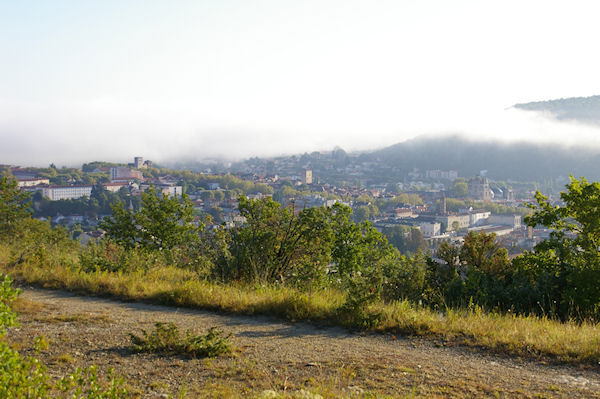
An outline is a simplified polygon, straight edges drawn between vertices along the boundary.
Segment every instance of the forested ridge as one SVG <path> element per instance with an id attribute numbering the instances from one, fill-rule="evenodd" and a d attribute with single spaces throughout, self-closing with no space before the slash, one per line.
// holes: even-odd
<path id="1" fill-rule="evenodd" d="M 513 106 L 517 109 L 529 111 L 545 112 L 560 120 L 570 120 L 585 123 L 600 124 L 600 94 L 595 96 L 566 98 L 517 104 Z"/>

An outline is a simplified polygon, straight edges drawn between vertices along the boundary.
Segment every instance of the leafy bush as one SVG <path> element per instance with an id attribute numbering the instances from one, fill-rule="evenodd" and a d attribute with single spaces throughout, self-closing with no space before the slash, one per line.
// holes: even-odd
<path id="1" fill-rule="evenodd" d="M 31 201 L 29 197 L 29 193 L 20 190 L 16 179 L 5 177 L 0 177 L 0 237 L 5 236 L 9 236 L 20 230 L 22 221 L 28 219 L 31 213 L 30 209 Z"/>
<path id="2" fill-rule="evenodd" d="M 194 223 L 193 204 L 184 193 L 181 197 L 164 195 L 158 190 L 152 187 L 142 194 L 142 207 L 136 212 L 128 211 L 122 202 L 112 206 L 113 215 L 104 219 L 101 225 L 112 239 L 128 249 L 138 246 L 153 250 L 168 250 L 180 245 L 184 245 L 198 240 L 198 233 L 204 228 Z"/>
<path id="3" fill-rule="evenodd" d="M 108 372 L 108 384 L 104 384 L 99 382 L 97 374 L 97 366 L 93 365 L 87 368 L 77 368 L 74 373 L 60 379 L 56 385 L 56 390 L 60 391 L 63 397 L 76 398 L 99 399 L 115 399 L 128 397 L 128 393 L 126 389 L 122 387 L 124 379 L 115 377 L 111 368 Z"/>
<path id="4" fill-rule="evenodd" d="M 228 281 L 235 280 L 242 280 L 250 282 L 272 282 L 302 284 L 313 281 L 321 281 L 325 274 L 325 270 L 331 259 L 332 227 L 330 221 L 332 210 L 324 207 L 303 209 L 297 216 L 291 208 L 283 207 L 278 203 L 269 198 L 261 200 L 249 200 L 240 196 L 239 206 L 240 214 L 246 218 L 246 224 L 233 230 L 228 241 L 227 249 L 218 265 L 217 275 Z"/>
<path id="5" fill-rule="evenodd" d="M 178 327 L 172 322 L 167 323 L 157 322 L 155 325 L 155 330 L 149 333 L 142 329 L 143 338 L 130 333 L 130 337 L 132 345 L 133 351 L 138 352 L 166 353 L 185 354 L 201 357 L 214 357 L 231 353 L 232 351 L 231 334 L 225 335 L 223 331 L 213 327 L 204 335 L 194 335 L 189 330 L 182 336 L 178 330 Z"/>
<path id="6" fill-rule="evenodd" d="M 54 386 L 50 380 L 46 368 L 39 360 L 33 357 L 23 357 L 6 343 L 3 338 L 7 328 L 17 325 L 16 316 L 10 306 L 20 292 L 11 287 L 11 281 L 8 276 L 0 275 L 0 398 L 40 398 L 61 397 L 99 399 L 111 399 L 126 398 L 128 394 L 127 390 L 122 387 L 123 380 L 114 377 L 110 370 L 108 388 L 97 380 L 97 366 L 92 366 L 86 369 L 79 369 L 73 374 L 63 377 Z M 42 340 L 36 340 L 36 347 L 40 346 Z M 60 397 L 57 392 L 61 392 Z"/>
<path id="7" fill-rule="evenodd" d="M 82 249 L 79 258 L 81 269 L 86 272 L 102 271 L 117 272 L 132 272 L 138 270 L 146 270 L 158 264 L 159 259 L 155 253 L 136 247 L 128 249 L 109 239 L 105 239 L 97 243 L 90 242 L 87 247 Z"/>
<path id="8" fill-rule="evenodd" d="M 338 317 L 343 324 L 349 327 L 360 328 L 371 328 L 376 326 L 381 322 L 382 313 L 370 310 L 370 306 L 380 298 L 381 294 L 382 275 L 376 270 L 370 270 L 365 273 L 358 271 L 344 281 L 345 282 L 347 292 L 346 301 L 337 309 Z"/>

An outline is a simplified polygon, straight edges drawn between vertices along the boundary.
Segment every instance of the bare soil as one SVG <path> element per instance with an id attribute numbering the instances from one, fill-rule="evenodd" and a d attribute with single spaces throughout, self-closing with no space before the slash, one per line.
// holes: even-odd
<path id="1" fill-rule="evenodd" d="M 251 317 L 217 314 L 211 312 L 77 296 L 67 292 L 25 288 L 18 304 L 20 326 L 9 330 L 7 340 L 24 354 L 33 355 L 32 345 L 36 336 L 43 336 L 50 342 L 49 348 L 37 355 L 48 367 L 49 372 L 56 377 L 72 372 L 75 368 L 97 364 L 104 372 L 110 368 L 125 378 L 127 386 L 135 396 L 157 398 L 186 393 L 186 397 L 267 397 L 276 393 L 291 397 L 308 396 L 307 392 L 318 393 L 325 397 L 508 397 L 529 397 L 600 398 L 600 366 L 576 367 L 502 356 L 471 348 L 447 347 L 436 341 L 387 335 L 353 333 L 341 328 L 321 327 L 305 323 L 289 323 L 267 317 Z M 177 355 L 137 354 L 131 351 L 129 333 L 140 334 L 142 329 L 149 331 L 159 322 L 175 322 L 180 329 L 203 333 L 211 327 L 216 326 L 234 335 L 232 339 L 237 349 L 233 355 L 212 359 L 202 359 Z"/>

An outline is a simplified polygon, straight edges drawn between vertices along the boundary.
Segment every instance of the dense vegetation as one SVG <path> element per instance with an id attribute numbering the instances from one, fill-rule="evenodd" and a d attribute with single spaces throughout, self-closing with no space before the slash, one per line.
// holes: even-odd
<path id="1" fill-rule="evenodd" d="M 143 170 L 144 177 L 156 178 L 168 175 L 178 180 L 179 184 L 183 186 L 185 192 L 194 192 L 208 189 L 209 183 L 218 183 L 220 188 L 224 190 L 228 196 L 235 198 L 238 194 L 255 194 L 259 193 L 266 194 L 273 194 L 272 188 L 264 184 L 241 179 L 230 174 L 221 175 L 201 174 L 192 172 L 188 170 L 183 170 L 160 168 L 149 168 Z"/>
<path id="2" fill-rule="evenodd" d="M 119 204 L 104 225 L 108 235 L 97 243 L 83 247 L 69 239 L 65 232 L 29 218 L 25 197 L 3 208 L 3 220 L 9 220 L 16 229 L 10 234 L 1 234 L 0 266 L 17 277 L 36 283 L 134 299 L 150 299 L 168 303 L 248 313 L 264 312 L 295 319 L 326 320 L 353 327 L 393 329 L 416 334 L 440 334 L 445 337 L 463 334 L 475 343 L 495 347 L 516 334 L 525 341 L 521 328 L 571 331 L 576 352 L 562 351 L 538 336 L 539 343 L 507 343 L 520 354 L 525 345 L 533 345 L 539 353 L 553 354 L 567 360 L 589 361 L 600 355 L 587 331 L 597 331 L 600 312 L 600 256 L 598 252 L 600 230 L 595 213 L 600 203 L 600 184 L 573 179 L 562 196 L 565 207 L 552 207 L 540 193 L 533 214 L 526 219 L 531 226 L 541 224 L 554 228 L 551 238 L 510 262 L 506 250 L 496 246 L 494 234 L 469 233 L 462 247 L 441 246 L 438 253 L 441 263 L 418 251 L 411 257 L 404 256 L 380 233 L 367 222 L 355 223 L 349 208 L 339 204 L 329 208 L 308 208 L 296 213 L 271 199 L 250 200 L 240 196 L 239 210 L 247 223 L 230 230 L 208 230 L 191 222 L 189 200 L 166 197 L 152 191 L 143 194 L 141 208 L 132 213 Z M 495 319 L 498 325 L 517 323 L 513 333 L 490 331 L 476 327 Z M 0 191 L 3 202 L 15 193 L 16 187 L 5 178 Z"/>

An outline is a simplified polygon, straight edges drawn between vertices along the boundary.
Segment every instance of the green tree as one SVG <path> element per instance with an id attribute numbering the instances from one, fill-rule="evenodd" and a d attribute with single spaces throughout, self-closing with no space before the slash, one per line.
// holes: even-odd
<path id="1" fill-rule="evenodd" d="M 495 241 L 495 234 L 487 234 L 483 232 L 470 232 L 465 238 L 463 245 L 459 247 L 445 242 L 440 245 L 436 255 L 446 263 L 441 265 L 434 262 L 428 262 L 427 287 L 424 293 L 424 298 L 433 306 L 451 305 L 465 305 L 470 302 L 483 306 L 510 308 L 512 304 L 508 294 L 512 269 L 508 257 L 507 250 L 499 246 Z"/>
<path id="2" fill-rule="evenodd" d="M 467 182 L 463 179 L 456 179 L 453 184 L 452 188 L 451 189 L 451 195 L 454 197 L 458 198 L 462 198 L 466 197 L 468 189 Z"/>
<path id="3" fill-rule="evenodd" d="M 346 302 L 338 309 L 344 323 L 354 326 L 371 326 L 377 324 L 380 320 L 380 314 L 369 309 L 370 305 L 384 294 L 389 299 L 397 299 L 398 295 L 405 295 L 405 290 L 398 288 L 406 284 L 396 284 L 407 276 L 407 270 L 402 270 L 404 258 L 399 253 L 387 240 L 385 236 L 375 229 L 369 222 L 365 222 L 357 224 L 351 221 L 351 209 L 342 205 L 334 204 L 332 218 L 334 237 L 332 252 L 332 259 L 336 269 L 335 275 L 347 292 Z"/>
<path id="4" fill-rule="evenodd" d="M 395 225 L 397 226 L 384 227 L 382 231 L 390 243 L 403 254 L 413 254 L 420 250 L 426 250 L 427 245 L 420 230 L 414 227 L 402 225 Z"/>
<path id="5" fill-rule="evenodd" d="M 239 198 L 239 213 L 246 218 L 246 224 L 233 230 L 230 245 L 230 258 L 221 270 L 222 277 L 265 282 L 282 282 L 306 280 L 308 282 L 321 279 L 330 260 L 329 254 L 332 236 L 331 226 L 327 223 L 329 219 L 328 215 L 330 211 L 324 207 L 303 209 L 297 216 L 291 208 L 286 208 L 272 199 L 250 200 L 243 196 Z"/>
<path id="6" fill-rule="evenodd" d="M 332 220 L 335 237 L 334 246 L 332 251 L 333 259 L 337 266 L 338 273 L 343 278 L 359 272 L 363 273 L 368 269 L 377 268 L 380 261 L 387 257 L 393 257 L 398 254 L 389 243 L 385 236 L 378 231 L 368 222 L 356 223 L 352 222 L 351 217 L 352 211 L 349 207 L 339 204 L 335 204 L 332 208 Z"/>
<path id="7" fill-rule="evenodd" d="M 538 191 L 535 197 L 537 204 L 532 206 L 534 213 L 524 219 L 529 226 L 543 225 L 551 230 L 549 238 L 535 246 L 535 253 L 528 252 L 519 257 L 515 262 L 521 275 L 527 276 L 531 284 L 530 291 L 537 291 L 545 311 L 556 312 L 560 317 L 597 318 L 600 313 L 600 219 L 599 215 L 600 203 L 600 183 L 596 182 L 589 183 L 585 178 L 578 180 L 571 177 L 570 183 L 566 186 L 567 190 L 560 195 L 564 206 L 554 206 Z"/>
<path id="8" fill-rule="evenodd" d="M 365 205 L 357 207 L 354 211 L 354 220 L 357 222 L 361 222 L 369 220 L 371 214 L 369 206 Z"/>
<path id="9" fill-rule="evenodd" d="M 138 245 L 148 249 L 157 250 L 168 250 L 178 246 L 189 244 L 198 241 L 198 234 L 202 227 L 194 224 L 193 204 L 184 193 L 181 197 L 164 195 L 152 187 L 142 194 L 142 202 L 140 210 L 136 212 L 132 212 L 125 209 L 124 203 L 120 202 L 112 206 L 113 215 L 105 219 L 101 225 L 112 239 L 128 248 Z"/>
<path id="10" fill-rule="evenodd" d="M 210 207 L 206 213 L 210 215 L 212 219 L 215 223 L 223 223 L 224 219 L 223 209 L 219 207 L 215 206 L 211 207 Z"/>
<path id="11" fill-rule="evenodd" d="M 30 208 L 31 202 L 29 193 L 21 191 L 16 180 L 8 177 L 2 177 L 0 180 L 0 234 L 12 234 L 17 230 L 23 221 L 31 217 L 31 212 Z"/>
<path id="12" fill-rule="evenodd" d="M 479 232 L 469 232 L 465 237 L 464 242 L 460 250 L 459 255 L 460 261 L 469 268 L 474 268 L 492 274 L 499 275 L 504 273 L 510 268 L 510 262 L 508 258 L 508 251 L 495 243 L 496 235 L 493 233 L 487 234 L 483 231 Z"/>

